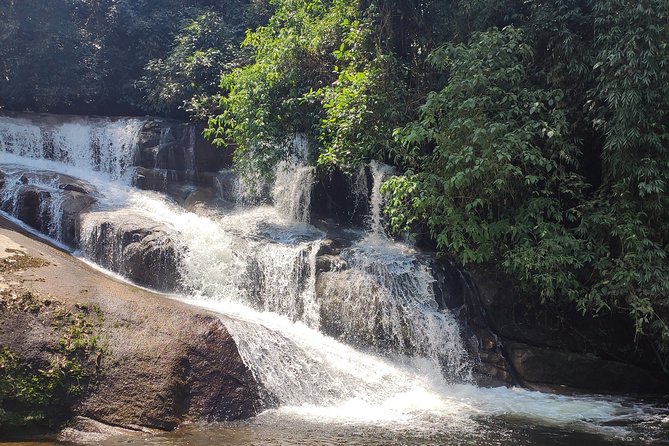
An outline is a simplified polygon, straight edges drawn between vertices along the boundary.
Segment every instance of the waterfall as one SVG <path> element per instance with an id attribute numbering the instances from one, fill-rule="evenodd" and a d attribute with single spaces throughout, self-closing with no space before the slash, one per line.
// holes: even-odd
<path id="1" fill-rule="evenodd" d="M 130 118 L 115 119 L 101 118 L 78 118 L 69 122 L 61 122 L 51 123 L 46 120 L 35 123 L 23 118 L 0 116 L 0 151 L 24 157 L 53 160 L 82 169 L 90 169 L 108 173 L 112 179 L 127 179 L 127 173 L 133 165 L 137 147 L 137 137 L 143 123 L 140 119 Z"/>
<path id="2" fill-rule="evenodd" d="M 346 260 L 348 269 L 327 273 L 322 276 L 322 297 L 327 303 L 325 314 L 337 311 L 331 316 L 326 316 L 329 330 L 350 343 L 372 347 L 380 352 L 402 354 L 428 359 L 442 367 L 444 376 L 450 381 L 467 381 L 470 372 L 458 325 L 450 311 L 438 311 L 434 293 L 434 279 L 427 266 L 421 263 L 409 247 L 390 242 L 384 238 L 374 235 L 364 239 L 342 252 L 342 258 Z M 347 314 L 347 318 L 340 318 L 338 314 Z"/>
<path id="3" fill-rule="evenodd" d="M 289 218 L 301 222 L 309 222 L 311 195 L 311 188 L 313 181 L 313 167 L 290 162 L 281 162 L 277 169 L 276 177 L 274 187 L 272 191 L 273 199 L 276 206 L 284 211 Z"/>
<path id="4" fill-rule="evenodd" d="M 377 161 L 373 160 L 369 165 L 373 181 L 370 202 L 370 219 L 369 223 L 370 229 L 373 234 L 379 234 L 383 235 L 384 231 L 382 213 L 383 197 L 381 193 L 381 186 L 386 177 L 393 173 L 393 168 Z"/>
<path id="5" fill-rule="evenodd" d="M 203 207 L 189 213 L 166 195 L 132 188 L 127 180 L 130 169 L 143 156 L 143 168 L 171 169 L 169 163 L 183 163 L 184 172 L 196 169 L 193 131 L 183 132 L 188 143 L 180 156 L 166 147 L 177 139 L 173 130 L 160 130 L 149 150 L 138 149 L 137 133 L 143 124 L 140 119 L 71 119 L 61 122 L 0 117 L 0 152 L 3 157 L 0 181 L 2 211 L 21 218 L 25 188 L 34 188 L 37 213 L 51 216 L 41 217 L 38 229 L 59 241 L 65 232 L 64 202 L 73 191 L 64 189 L 62 174 L 77 175 L 95 205 L 81 214 L 78 231 L 79 254 L 147 286 L 180 293 L 179 299 L 218 312 L 236 342 L 241 356 L 261 385 L 265 407 L 302 419 L 342 423 L 374 423 L 392 428 L 398 425 L 430 429 L 476 425 L 473 420 L 508 416 L 590 425 L 634 414 L 634 410 L 617 402 L 547 395 L 520 390 L 480 389 L 470 384 L 470 369 L 457 322 L 450 311 L 437 309 L 433 273 L 414 248 L 388 239 L 383 232 L 381 183 L 393 170 L 375 161 L 369 165 L 373 186 L 368 196 L 367 174 L 360 173 L 356 182 L 359 196 L 369 197 L 370 220 L 367 232 L 346 230 L 343 246 L 325 256 L 328 233 L 308 223 L 314 170 L 305 162 L 308 149 L 303 139 L 295 139 L 296 156 L 282 164 L 271 187 L 271 199 L 255 204 L 236 175 L 229 171 L 218 173 L 215 185 L 230 205 L 223 208 Z M 323 268 L 319 261 L 329 256 L 330 266 Z"/>
<path id="6" fill-rule="evenodd" d="M 308 222 L 310 217 L 312 185 L 314 181 L 314 167 L 307 165 L 308 151 L 308 143 L 306 137 L 298 134 L 293 141 L 293 145 L 295 154 L 289 160 L 280 162 L 277 167 L 272 195 L 275 206 L 291 219 L 300 222 Z"/>
<path id="7" fill-rule="evenodd" d="M 215 220 L 190 215 L 183 217 L 191 221 L 188 225 L 179 223 L 180 228 L 191 241 L 191 247 L 184 259 L 182 274 L 186 285 L 195 294 L 212 300 L 224 302 L 241 302 L 260 311 L 270 311 L 287 317 L 293 321 L 300 321 L 317 327 L 318 309 L 314 292 L 315 272 L 315 259 L 320 243 L 319 232 L 305 228 L 301 233 L 299 228 L 282 221 L 272 208 L 264 207 L 251 211 L 238 213 Z"/>
<path id="8" fill-rule="evenodd" d="M 194 126 L 188 126 L 187 137 L 187 143 L 185 144 L 184 157 L 184 161 L 185 169 L 187 173 L 192 174 L 196 171 L 195 158 L 195 153 L 196 131 Z"/>

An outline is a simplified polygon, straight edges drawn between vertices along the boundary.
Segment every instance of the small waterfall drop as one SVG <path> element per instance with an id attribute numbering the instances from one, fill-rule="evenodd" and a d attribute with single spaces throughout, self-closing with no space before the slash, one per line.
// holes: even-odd
<path id="1" fill-rule="evenodd" d="M 289 160 L 280 162 L 277 167 L 272 195 L 275 206 L 291 219 L 300 222 L 308 223 L 310 218 L 312 185 L 314 181 L 314 167 L 307 165 L 308 149 L 308 143 L 306 137 L 298 134 L 294 140 L 295 155 Z"/>
<path id="2" fill-rule="evenodd" d="M 363 347 L 370 346 L 377 351 L 387 354 L 400 354 L 427 359 L 440 366 L 447 380 L 455 382 L 468 381 L 470 372 L 466 353 L 460 334 L 460 328 L 450 311 L 438 311 L 434 293 L 434 278 L 426 265 L 422 264 L 410 247 L 397 244 L 377 235 L 371 235 L 342 252 L 342 257 L 347 263 L 348 269 L 323 274 L 321 278 L 322 287 L 321 291 L 322 297 L 326 302 L 326 314 L 333 312 L 327 319 L 328 330 L 350 343 Z M 344 319 L 338 314 L 347 314 Z"/>
<path id="3" fill-rule="evenodd" d="M 67 122 L 55 122 L 41 121 L 36 124 L 25 119 L 0 116 L 0 151 L 24 157 L 52 160 L 80 168 L 106 172 L 113 180 L 126 179 L 129 169 L 133 166 L 137 147 L 137 137 L 143 123 L 141 119 L 129 118 L 110 119 L 104 118 L 77 118 Z"/>
<path id="4" fill-rule="evenodd" d="M 186 288 L 196 295 L 216 302 L 241 302 L 259 311 L 271 311 L 289 318 L 293 321 L 300 321 L 317 327 L 318 308 L 314 296 L 315 260 L 320 242 L 318 231 L 306 228 L 299 232 L 300 228 L 293 223 L 282 221 L 273 208 L 262 207 L 251 211 L 238 213 L 215 220 L 190 214 L 181 215 L 174 222 L 184 238 L 189 239 L 189 248 L 184 257 L 182 269 L 182 275 Z"/>
<path id="5" fill-rule="evenodd" d="M 369 165 L 373 181 L 370 200 L 370 220 L 369 225 L 372 233 L 384 235 L 383 219 L 382 215 L 383 197 L 381 191 L 381 185 L 386 178 L 394 172 L 392 167 L 374 160 Z"/>

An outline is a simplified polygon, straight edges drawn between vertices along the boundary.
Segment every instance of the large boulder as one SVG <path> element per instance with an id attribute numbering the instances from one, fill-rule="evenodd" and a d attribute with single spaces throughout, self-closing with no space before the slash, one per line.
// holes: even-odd
<path id="1" fill-rule="evenodd" d="M 65 189 L 60 194 L 60 233 L 56 235 L 57 239 L 69 246 L 78 247 L 78 235 L 80 232 L 81 215 L 92 207 L 98 200 L 93 196 L 70 189 Z"/>
<path id="2" fill-rule="evenodd" d="M 52 199 L 51 193 L 36 185 L 24 184 L 19 186 L 15 189 L 12 202 L 8 203 L 7 208 L 3 207 L 3 210 L 10 210 L 12 215 L 35 229 L 48 235 L 50 226 L 53 220 L 50 210 L 50 206 Z"/>
<path id="3" fill-rule="evenodd" d="M 40 399 L 28 399 L 0 392 L 2 410 L 14 410 L 30 424 L 36 421 L 51 428 L 73 416 L 84 416 L 104 423 L 131 429 L 145 428 L 172 429 L 184 422 L 233 420 L 253 416 L 259 409 L 259 386 L 243 361 L 222 317 L 114 280 L 53 248 L 8 229 L 10 223 L 0 220 L 0 333 L 1 354 L 6 367 L 9 359 L 16 364 L 11 373 L 29 374 L 54 386 L 36 386 Z M 8 371 L 5 367 L 0 376 L 4 380 Z M 21 428 L 18 434 L 26 434 L 26 430 Z M 31 281 L 23 280 L 28 273 Z M 45 417 L 40 421 L 34 415 Z"/>
<path id="4" fill-rule="evenodd" d="M 86 213 L 82 217 L 82 225 L 80 239 L 81 249 L 87 257 L 104 267 L 128 278 L 134 282 L 160 291 L 173 292 L 178 290 L 181 276 L 179 267 L 183 253 L 175 243 L 175 238 L 172 230 L 164 225 L 138 215 L 130 214 L 125 211 L 102 211 Z"/>
<path id="5" fill-rule="evenodd" d="M 140 306 L 131 305 L 124 309 L 115 307 L 120 312 L 111 316 L 122 324 L 110 334 L 109 343 L 113 345 L 103 371 L 105 376 L 91 393 L 79 403 L 76 412 L 85 416 L 117 425 L 138 425 L 171 430 L 185 420 L 209 421 L 233 420 L 251 417 L 256 413 L 257 387 L 251 374 L 240 358 L 235 342 L 220 319 L 216 316 L 180 311 L 176 318 L 169 314 L 175 311 L 172 307 L 154 308 L 150 315 Z M 132 316 L 127 310 L 138 312 Z"/>

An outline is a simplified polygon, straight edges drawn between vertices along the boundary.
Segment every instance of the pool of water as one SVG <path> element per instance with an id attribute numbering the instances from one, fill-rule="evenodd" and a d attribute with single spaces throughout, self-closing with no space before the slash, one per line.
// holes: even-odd
<path id="1" fill-rule="evenodd" d="M 140 446 L 279 445 L 348 445 L 365 446 L 398 445 L 474 445 L 478 446 L 535 445 L 545 446 L 554 445 L 669 445 L 669 415 L 657 413 L 634 419 L 611 421 L 601 424 L 594 428 L 583 423 L 556 424 L 548 421 L 543 422 L 515 416 L 484 416 L 472 418 L 455 425 L 451 423 L 435 423 L 426 430 L 424 421 L 418 421 L 414 427 L 410 424 L 393 425 L 385 424 L 373 425 L 350 422 L 339 423 L 328 421 L 307 420 L 282 409 L 268 411 L 250 420 L 230 423 L 202 424 L 186 424 L 172 432 L 123 435 L 103 439 L 93 434 L 82 434 L 70 438 L 75 441 L 46 440 L 38 442 L 0 443 L 0 445 L 25 446 L 43 446 L 97 444 L 107 446 Z"/>

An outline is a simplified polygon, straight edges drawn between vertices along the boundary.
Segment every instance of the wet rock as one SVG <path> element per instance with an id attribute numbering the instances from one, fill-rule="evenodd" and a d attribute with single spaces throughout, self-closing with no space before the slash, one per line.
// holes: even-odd
<path id="1" fill-rule="evenodd" d="M 340 254 L 342 249 L 342 243 L 338 241 L 331 239 L 324 239 L 320 244 L 317 256 L 336 256 Z"/>
<path id="2" fill-rule="evenodd" d="M 576 390 L 592 392 L 611 392 L 660 393 L 669 391 L 669 381 L 648 371 L 630 364 L 606 360 L 593 354 L 584 354 L 542 347 L 538 347 L 520 343 L 507 343 L 505 347 L 508 352 L 510 360 L 516 372 L 524 385 L 537 390 L 547 390 L 555 392 L 566 390 Z"/>
<path id="3" fill-rule="evenodd" d="M 160 192 L 166 192 L 170 186 L 176 183 L 187 182 L 187 173 L 182 171 L 163 169 L 151 169 L 143 167 L 137 167 L 132 182 L 135 187 L 145 190 L 152 190 Z"/>
<path id="4" fill-rule="evenodd" d="M 368 171 L 363 177 L 357 179 L 363 183 L 358 185 L 354 176 L 350 176 L 338 170 L 334 169 L 321 173 L 317 179 L 312 192 L 312 205 L 311 210 L 312 220 L 320 218 L 331 219 L 340 223 L 360 227 L 365 227 L 369 212 L 368 194 L 371 185 Z"/>
<path id="5" fill-rule="evenodd" d="M 340 257 L 341 251 L 351 243 L 348 241 L 328 239 L 324 239 L 319 245 L 319 249 L 317 253 L 316 262 L 316 272 L 317 274 L 335 271 L 340 271 L 348 268 L 347 262 Z"/>
<path id="6" fill-rule="evenodd" d="M 450 259 L 437 257 L 436 255 L 427 255 L 424 259 L 425 263 L 428 264 L 434 278 L 434 294 L 440 309 L 448 309 L 453 310 L 462 307 L 466 301 L 470 301 L 475 297 L 476 291 L 468 276 L 456 266 L 454 262 Z"/>
<path id="7" fill-rule="evenodd" d="M 133 241 L 125 246 L 123 250 L 124 260 L 124 268 L 122 272 L 135 282 L 161 291 L 178 291 L 180 277 L 178 265 L 180 260 L 180 256 L 171 239 L 167 237 L 161 229 L 153 227 L 142 231 L 130 232 Z"/>
<path id="8" fill-rule="evenodd" d="M 514 376 L 512 367 L 504 355 L 501 341 L 490 328 L 483 308 L 479 301 L 479 295 L 476 285 L 468 274 L 458 267 L 452 259 L 441 257 L 429 252 L 424 252 L 421 256 L 424 263 L 428 265 L 435 280 L 433 286 L 435 299 L 440 310 L 453 312 L 461 323 L 462 335 L 472 368 L 472 376 L 475 382 L 479 385 L 487 387 L 510 386 L 518 383 Z"/>
<path id="9" fill-rule="evenodd" d="M 97 201 L 95 197 L 96 191 L 95 187 L 88 183 L 70 176 L 48 171 L 25 171 L 15 166 L 0 166 L 0 171 L 6 180 L 4 199 L 0 204 L 1 209 L 42 233 L 73 247 L 77 246 L 77 236 L 80 214 L 87 210 Z"/>
<path id="10" fill-rule="evenodd" d="M 78 246 L 78 235 L 80 232 L 80 219 L 81 215 L 92 207 L 98 201 L 93 196 L 69 189 L 65 189 L 61 194 L 60 209 L 61 215 L 60 234 L 56 234 L 59 240 L 68 245 L 74 247 Z"/>
<path id="11" fill-rule="evenodd" d="M 331 255 L 319 255 L 316 259 L 316 272 L 317 274 L 334 271 L 340 271 L 347 268 L 347 264 L 344 260 L 337 256 Z"/>
<path id="12" fill-rule="evenodd" d="M 328 335 L 355 346 L 366 348 L 374 347 L 380 350 L 392 350 L 391 341 L 385 339 L 384 328 L 380 319 L 382 309 L 377 308 L 370 303 L 356 302 L 361 297 L 350 292 L 354 290 L 349 284 L 360 281 L 353 270 L 346 270 L 340 271 L 334 270 L 318 274 L 316 284 L 316 294 L 319 298 L 321 330 Z M 381 287 L 376 283 L 370 281 L 362 285 L 369 295 L 382 293 Z M 344 311 L 355 314 L 349 314 L 344 319 L 340 315 Z M 350 311 L 357 308 L 358 312 Z"/>
<path id="13" fill-rule="evenodd" d="M 628 318 L 616 313 L 603 314 L 596 318 L 580 314 L 574 308 L 560 306 L 514 292 L 513 283 L 495 268 L 488 266 L 470 267 L 469 271 L 478 291 L 465 305 L 469 325 L 475 333 L 480 345 L 485 344 L 491 333 L 494 337 L 495 351 L 509 362 L 508 372 L 515 382 L 529 387 L 548 391 L 617 392 L 661 393 L 669 388 L 669 376 L 661 370 L 652 351 L 644 343 L 634 343 L 634 328 Z M 481 347 L 486 356 L 491 351 L 489 347 Z M 491 361 L 485 362 L 482 357 L 481 363 L 488 367 Z"/>
<path id="14" fill-rule="evenodd" d="M 503 347 L 499 340 L 490 330 L 485 327 L 474 327 L 470 326 L 468 330 L 472 333 L 470 337 L 469 353 L 472 358 L 472 371 L 475 382 L 479 385 L 487 387 L 510 386 L 519 383 L 514 370 L 504 354 Z"/>
<path id="15" fill-rule="evenodd" d="M 125 276 L 136 283 L 161 291 L 173 292 L 179 290 L 181 252 L 175 244 L 171 229 L 140 216 L 119 212 L 93 212 L 83 216 L 84 221 L 81 237 L 82 249 L 87 257 L 104 267 Z"/>
<path id="16" fill-rule="evenodd" d="M 22 171 L 18 174 L 14 172 L 15 176 L 20 175 L 18 181 L 23 184 L 33 184 L 37 185 L 50 186 L 54 188 L 69 191 L 73 191 L 85 194 L 93 194 L 97 192 L 95 187 L 89 183 L 83 180 L 64 174 L 56 172 L 40 170 L 36 171 L 27 171 Z"/>
<path id="17" fill-rule="evenodd" d="M 19 187 L 14 197 L 13 212 L 14 216 L 28 225 L 41 232 L 49 234 L 49 224 L 51 220 L 49 209 L 52 198 L 50 193 L 37 186 L 25 184 Z"/>
<path id="18" fill-rule="evenodd" d="M 214 190 L 217 188 L 216 173 L 207 172 L 184 171 L 161 169 L 151 169 L 139 167 L 135 169 L 132 181 L 133 186 L 145 190 L 151 190 L 164 193 L 175 199 L 178 203 L 182 204 L 186 197 L 182 196 L 185 190 L 187 196 L 196 188 L 206 188 Z"/>
<path id="19" fill-rule="evenodd" d="M 77 260 L 41 243 L 5 229 L 9 223 L 0 220 L 0 232 L 23 247 L 22 255 L 38 256 L 44 261 L 39 268 L 30 267 L 30 274 L 36 280 L 13 286 L 12 290 L 0 293 L 0 344 L 34 370 L 47 370 L 62 349 L 63 339 L 71 333 L 69 320 L 81 329 L 81 320 L 89 321 L 85 327 L 96 340 L 80 359 L 88 377 L 79 394 L 67 396 L 45 412 L 49 420 L 59 422 L 74 415 L 88 419 L 75 418 L 62 434 L 62 440 L 99 441 L 119 434 L 136 435 L 116 427 L 133 430 L 172 429 L 184 422 L 212 422 L 247 418 L 255 415 L 259 406 L 259 387 L 240 357 L 236 344 L 226 327 L 226 321 L 215 315 L 111 279 Z M 3 272 L 0 282 L 18 280 L 22 277 L 19 272 Z M 12 298 L 13 293 L 29 292 L 22 303 Z"/>
<path id="20" fill-rule="evenodd" d="M 218 149 L 202 137 L 202 129 L 193 125 L 169 120 L 149 120 L 143 126 L 138 139 L 138 150 L 136 158 L 136 164 L 141 167 L 153 169 L 164 169 L 183 172 L 187 171 L 198 172 L 215 172 L 231 164 L 232 149 Z"/>
<path id="21" fill-rule="evenodd" d="M 202 127 L 195 127 L 196 134 L 194 148 L 194 158 L 195 170 L 199 172 L 217 172 L 225 168 L 229 168 L 233 162 L 233 155 L 235 148 L 234 144 L 223 147 L 217 147 L 212 144 L 202 136 Z"/>
<path id="22" fill-rule="evenodd" d="M 194 211 L 196 208 L 204 206 L 215 209 L 219 206 L 217 194 L 212 188 L 196 188 L 189 193 L 182 205 L 187 211 Z"/>

